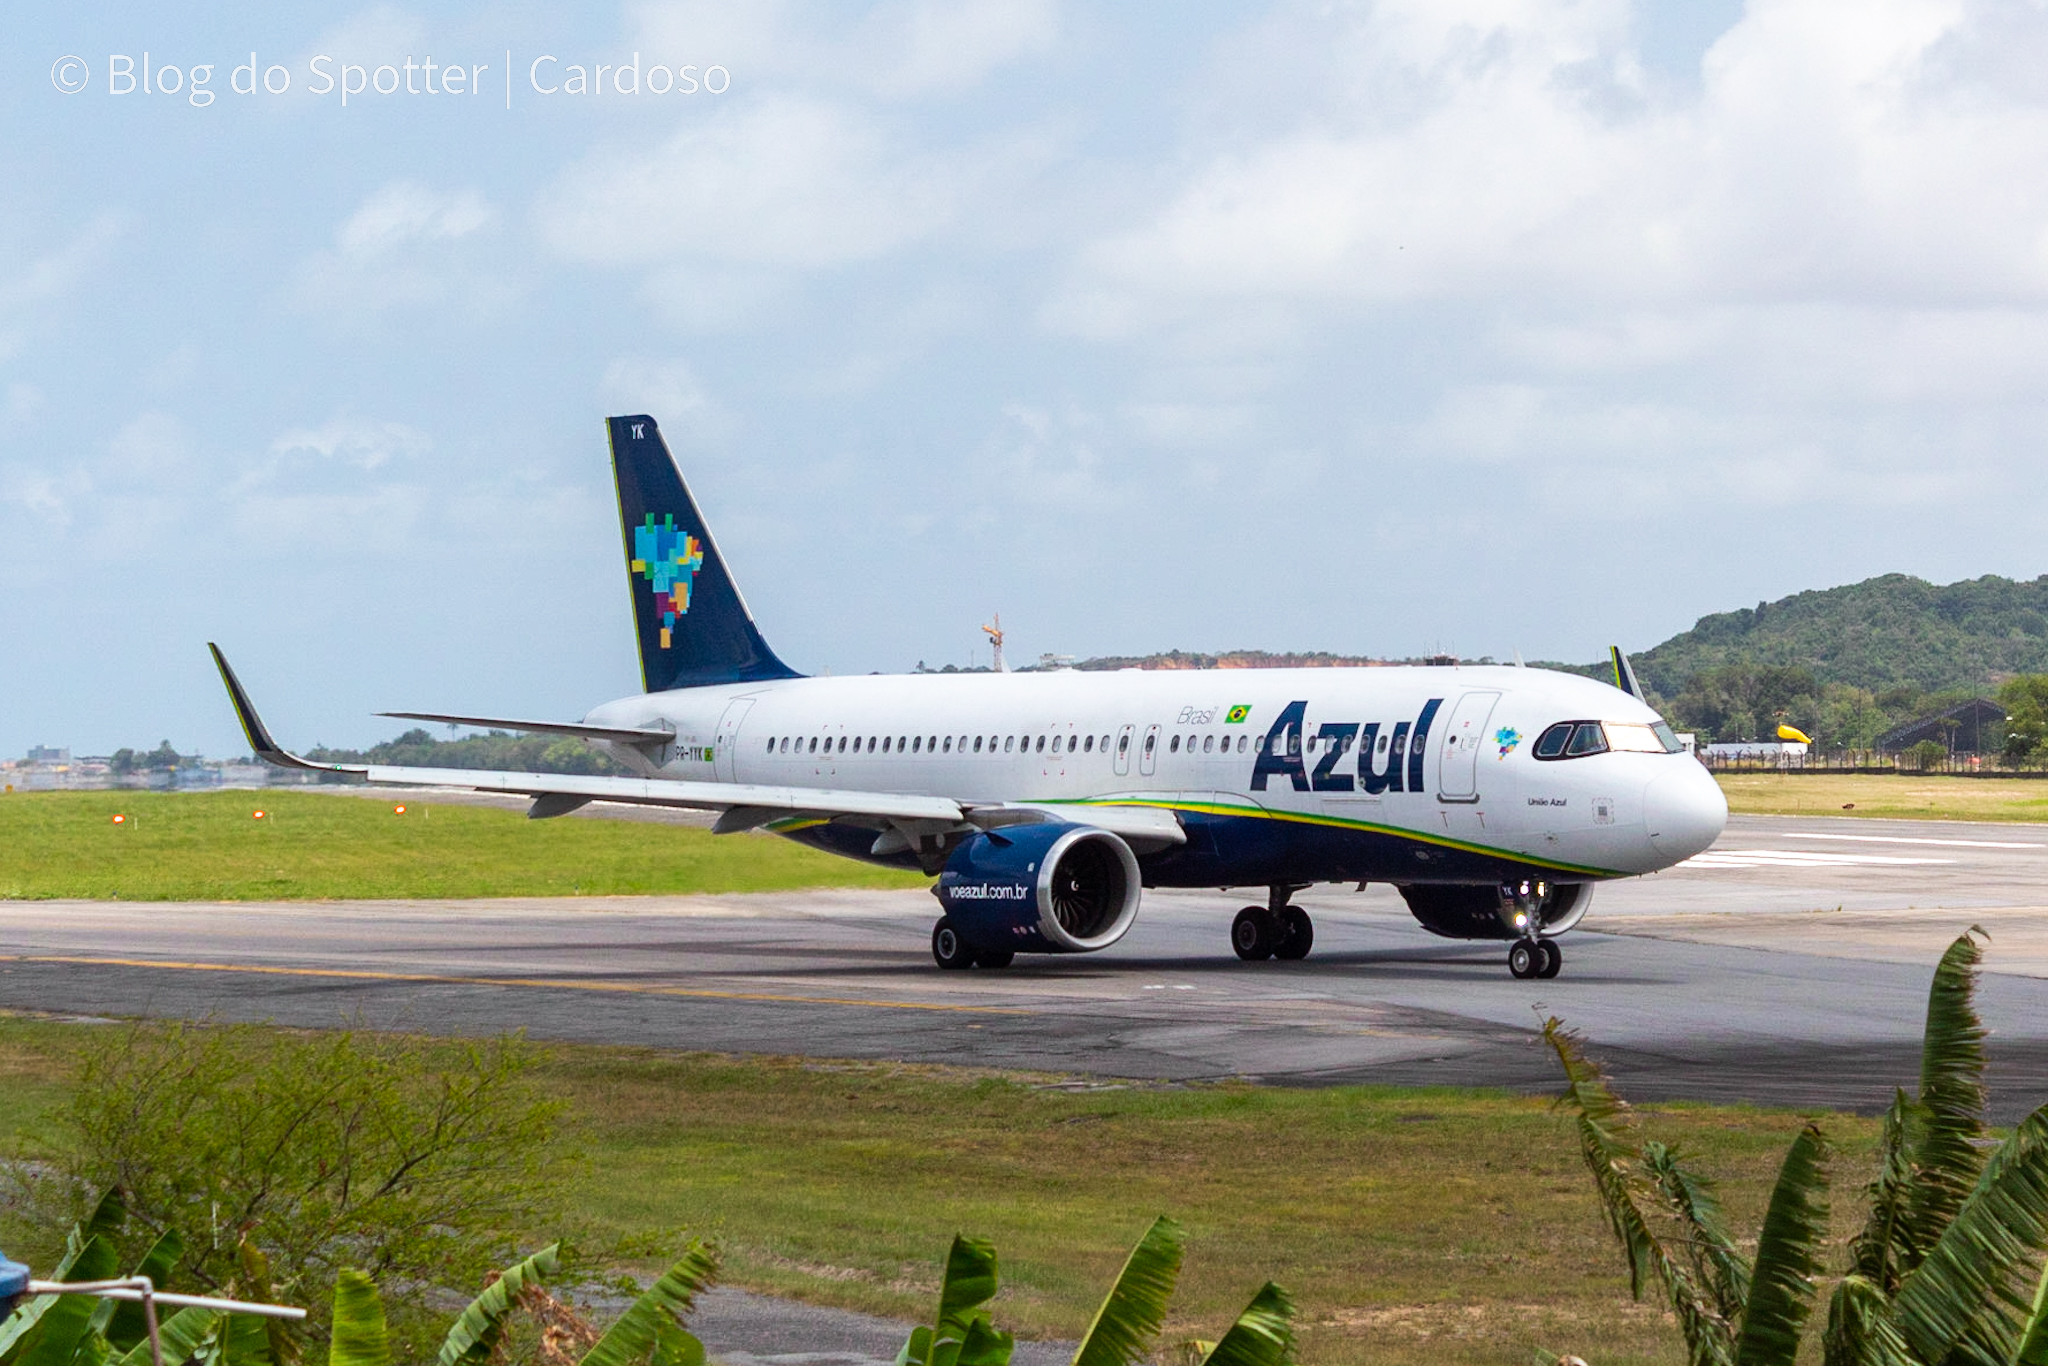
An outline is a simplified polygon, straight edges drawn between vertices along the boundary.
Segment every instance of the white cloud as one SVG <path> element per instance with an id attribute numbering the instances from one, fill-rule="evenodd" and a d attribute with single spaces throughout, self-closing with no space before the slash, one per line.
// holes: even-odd
<path id="1" fill-rule="evenodd" d="M 0 268 L 0 308 L 13 308 L 48 301 L 70 293 L 95 270 L 102 267 L 123 230 L 118 216 L 103 213 L 90 221 L 68 243 L 32 258 L 18 268 Z"/>
<path id="2" fill-rule="evenodd" d="M 413 181 L 398 181 L 379 189 L 340 227 L 336 238 L 339 249 L 351 257 L 382 255 L 410 242 L 454 240 L 469 236 L 491 223 L 493 215 L 490 207 L 476 191 L 438 192 Z"/>
<path id="3" fill-rule="evenodd" d="M 742 82 L 819 91 L 857 92 L 886 100 L 962 95 L 1005 67 L 1052 53 L 1061 29 L 1058 0 L 905 0 L 874 5 L 859 13 L 841 5 L 785 3 L 775 0 L 739 5 L 690 0 L 685 3 L 640 5 L 634 9 L 635 41 L 654 60 L 723 64 Z"/>
<path id="4" fill-rule="evenodd" d="M 933 234 L 951 218 L 966 179 L 965 168 L 905 150 L 889 130 L 858 110 L 798 98 L 772 97 L 685 126 L 653 150 L 622 147 L 598 153 L 573 169 L 540 201 L 539 230 L 556 250 L 575 259 L 614 265 L 645 264 L 694 257 L 745 264 L 816 269 L 883 255 Z"/>
<path id="5" fill-rule="evenodd" d="M 724 433 L 731 420 L 708 396 L 695 371 L 685 360 L 622 356 L 609 364 L 600 383 L 600 393 L 609 410 L 616 413 L 647 413 L 653 415 L 672 444 L 684 436 L 700 438 Z"/>
<path id="6" fill-rule="evenodd" d="M 2048 183 L 2034 171 L 2048 156 L 2048 112 L 2036 97 L 2015 97 L 1950 80 L 1944 55 L 1985 19 L 1986 9 L 1944 0 L 1758 0 L 1708 54 L 1696 93 L 1651 90 L 1628 54 L 1629 10 L 1619 3 L 1524 0 L 1414 3 L 1377 5 L 1338 37 L 1327 90 L 1304 97 L 1314 116 L 1205 156 L 1151 214 L 1091 244 L 1050 316 L 1072 327 L 1116 333 L 1173 321 L 1217 302 L 1291 300 L 1310 310 L 1415 300 L 1708 302 L 1881 297 L 1944 304 L 2048 300 Z"/>
<path id="7" fill-rule="evenodd" d="M 337 417 L 318 427 L 297 428 L 283 433 L 272 443 L 271 450 L 276 456 L 304 452 L 339 461 L 363 471 L 373 471 L 395 458 L 423 456 L 433 448 L 429 437 L 405 424 L 354 417 Z"/>

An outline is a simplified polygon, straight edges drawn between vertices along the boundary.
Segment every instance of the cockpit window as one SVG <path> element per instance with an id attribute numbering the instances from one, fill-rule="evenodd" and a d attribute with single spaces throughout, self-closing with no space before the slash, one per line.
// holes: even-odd
<path id="1" fill-rule="evenodd" d="M 1632 722 L 1604 722 L 1580 720 L 1558 722 L 1545 729 L 1534 744 L 1532 752 L 1539 761 L 1582 757 L 1610 751 L 1662 753 L 1678 753 L 1683 748 L 1669 726 L 1661 720 L 1651 724 Z"/>
<path id="2" fill-rule="evenodd" d="M 1652 725 L 1610 722 L 1605 724 L 1609 740 L 1615 750 L 1658 753 L 1677 753 L 1682 747 L 1668 725 L 1660 721 Z"/>

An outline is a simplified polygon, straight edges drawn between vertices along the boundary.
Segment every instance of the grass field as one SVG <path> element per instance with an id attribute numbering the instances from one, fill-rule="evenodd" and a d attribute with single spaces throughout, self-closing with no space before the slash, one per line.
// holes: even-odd
<path id="1" fill-rule="evenodd" d="M 566 818 L 534 822 L 515 812 L 404 797 L 405 814 L 395 814 L 396 804 L 328 794 L 273 790 L 204 793 L 62 792 L 0 795 L 0 898 L 112 898 L 140 900 L 469 897 L 771 891 L 811 887 L 915 887 L 924 879 L 822 854 L 766 834 L 714 836 L 701 829 L 649 823 Z"/>
<path id="2" fill-rule="evenodd" d="M 929 1315 L 941 1256 L 956 1230 L 994 1239 L 1003 1260 L 998 1322 L 1031 1336 L 1076 1336 L 1133 1241 L 1157 1212 L 1172 1213 L 1189 1227 L 1192 1243 L 1170 1335 L 1212 1337 L 1270 1276 L 1299 1295 L 1308 1364 L 1528 1362 L 1535 1346 L 1575 1351 L 1601 1366 L 1682 1361 L 1679 1338 L 1655 1305 L 1635 1306 L 1565 1118 L 1546 1101 L 1451 1090 L 1195 1088 L 1069 1089 L 1049 1079 L 885 1065 L 748 1061 L 617 1049 L 560 1048 L 546 1071 L 549 1084 L 574 1106 L 573 1142 L 581 1151 L 569 1228 L 585 1246 L 675 1249 L 687 1230 L 717 1237 L 734 1284 L 901 1316 Z M 1718 1177 L 1738 1230 L 1752 1233 L 1796 1116 L 1736 1108 L 1662 1107 L 1645 1113 L 1646 1125 Z M 72 1051 L 87 1027 L 0 1018 L 0 1150 L 31 1151 L 50 1138 Z M 1824 1121 L 1841 1150 L 1835 1165 L 1836 1262 L 1844 1258 L 1876 1134 L 1874 1123 L 1840 1115 Z"/>
<path id="3" fill-rule="evenodd" d="M 1747 814 L 1815 815 L 2006 822 L 2048 822 L 2048 781 L 2019 779 L 1979 779 L 1937 776 L 1873 774 L 1784 775 L 1755 773 L 1717 773 L 1732 812 Z"/>

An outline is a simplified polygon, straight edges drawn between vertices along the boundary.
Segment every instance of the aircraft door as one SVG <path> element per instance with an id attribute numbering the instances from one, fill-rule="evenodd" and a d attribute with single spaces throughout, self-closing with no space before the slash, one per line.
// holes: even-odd
<path id="1" fill-rule="evenodd" d="M 714 770 L 719 781 L 736 782 L 735 761 L 739 731 L 742 721 L 755 702 L 750 697 L 731 702 L 721 717 L 714 743 Z"/>
<path id="2" fill-rule="evenodd" d="M 1148 777 L 1154 773 L 1161 727 L 1155 723 L 1146 729 L 1142 742 L 1140 754 L 1140 773 Z"/>
<path id="3" fill-rule="evenodd" d="M 1466 693 L 1459 700 L 1444 731 L 1439 760 L 1439 800 L 1447 802 L 1476 802 L 1480 799 L 1476 786 L 1477 760 L 1484 745 L 1487 723 L 1500 694 L 1488 691 Z"/>
<path id="4" fill-rule="evenodd" d="M 1125 724 L 1118 731 L 1113 763 L 1114 772 L 1120 776 L 1127 776 L 1130 770 L 1130 752 L 1133 742 L 1135 727 L 1130 724 Z"/>

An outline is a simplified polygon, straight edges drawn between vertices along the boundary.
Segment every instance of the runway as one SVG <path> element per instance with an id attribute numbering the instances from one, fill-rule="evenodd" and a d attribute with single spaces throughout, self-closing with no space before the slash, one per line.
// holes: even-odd
<path id="1" fill-rule="evenodd" d="M 1554 1088 L 1555 1067 L 1536 1034 L 1548 1014 L 1584 1032 L 1630 1094 L 1876 1110 L 1915 1076 L 1928 973 L 1943 946 L 1972 922 L 1991 932 L 1981 1004 L 1990 1028 L 1995 1112 L 2009 1122 L 2048 1098 L 2048 826 L 1736 817 L 1713 851 L 1662 875 L 1599 887 L 1586 925 L 1564 938 L 1565 970 L 1555 981 L 1516 982 L 1506 973 L 1503 944 L 1441 941 L 1420 930 L 1391 889 L 1314 888 L 1297 898 L 1316 917 L 1316 950 L 1305 962 L 1242 964 L 1228 953 L 1226 929 L 1244 894 L 1151 892 L 1132 934 L 1110 951 L 1085 957 L 1020 957 L 1010 970 L 940 973 L 926 947 L 937 904 L 924 891 L 426 902 L 258 903 L 0 902 L 0 1008 L 83 1016 L 203 1016 L 324 1027 L 346 1022 L 464 1035 L 523 1028 L 540 1039 L 1029 1069 L 1060 1076 L 1179 1081 L 1236 1077 L 1293 1085 L 1360 1082 Z"/>

